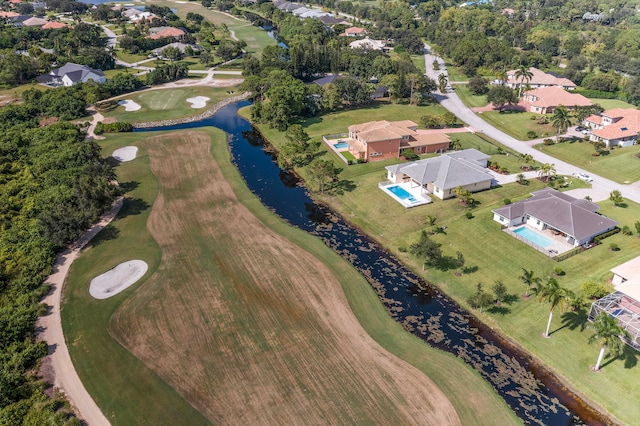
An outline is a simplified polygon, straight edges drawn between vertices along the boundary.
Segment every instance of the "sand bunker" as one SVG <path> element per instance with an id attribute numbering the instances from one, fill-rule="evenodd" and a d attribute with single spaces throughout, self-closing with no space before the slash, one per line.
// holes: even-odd
<path id="1" fill-rule="evenodd" d="M 127 146 L 117 149 L 112 153 L 112 157 L 118 161 L 122 162 L 133 161 L 136 157 L 138 148 L 135 146 Z"/>
<path id="2" fill-rule="evenodd" d="M 209 102 L 210 98 L 202 96 L 197 96 L 190 98 L 186 99 L 187 102 L 191 103 L 191 108 L 197 109 L 205 107 L 208 100 Z"/>
<path id="3" fill-rule="evenodd" d="M 148 269 L 147 263 L 141 260 L 132 260 L 118 265 L 114 268 L 94 278 L 90 284 L 89 291 L 92 296 L 97 299 L 105 299 L 113 296 L 123 291 L 142 278 Z"/>
<path id="4" fill-rule="evenodd" d="M 122 101 L 118 101 L 118 104 L 125 107 L 125 111 L 129 112 L 134 111 L 140 110 L 141 109 L 141 105 L 131 100 L 120 100 Z"/>

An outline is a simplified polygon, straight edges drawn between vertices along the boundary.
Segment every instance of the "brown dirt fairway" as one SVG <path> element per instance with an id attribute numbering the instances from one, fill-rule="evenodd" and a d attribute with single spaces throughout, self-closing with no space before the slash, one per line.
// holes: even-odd
<path id="1" fill-rule="evenodd" d="M 113 317 L 110 330 L 120 342 L 156 372 L 215 424 L 460 424 L 458 416 L 448 400 L 429 378 L 407 363 L 390 354 L 367 335 L 351 311 L 338 280 L 324 264 L 304 250 L 268 228 L 240 203 L 209 152 L 210 137 L 200 132 L 185 132 L 152 138 L 145 143 L 153 173 L 157 176 L 161 190 L 150 214 L 148 228 L 163 250 L 162 263 L 157 272 L 128 299 Z"/>

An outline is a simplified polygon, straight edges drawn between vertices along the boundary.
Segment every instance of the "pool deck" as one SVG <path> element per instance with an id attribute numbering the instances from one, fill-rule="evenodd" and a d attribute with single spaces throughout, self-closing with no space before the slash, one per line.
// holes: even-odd
<path id="1" fill-rule="evenodd" d="M 432 202 L 432 199 L 423 192 L 421 187 L 415 186 L 412 187 L 410 182 L 394 183 L 387 181 L 378 183 L 379 188 L 388 195 L 406 208 L 416 207 L 422 205 L 428 204 Z M 411 199 L 401 199 L 387 188 L 393 186 L 398 186 L 403 189 L 411 195 L 415 201 L 411 201 Z"/>
<path id="2" fill-rule="evenodd" d="M 564 253 L 574 248 L 572 244 L 567 243 L 566 238 L 561 235 L 556 233 L 550 229 L 546 229 L 541 231 L 526 224 L 522 224 L 515 226 L 502 229 L 510 235 L 523 242 L 540 252 L 551 257 Z M 539 235 L 551 241 L 551 245 L 544 247 L 540 246 L 518 234 L 513 232 L 514 230 L 523 227 L 527 228 L 530 231 Z"/>

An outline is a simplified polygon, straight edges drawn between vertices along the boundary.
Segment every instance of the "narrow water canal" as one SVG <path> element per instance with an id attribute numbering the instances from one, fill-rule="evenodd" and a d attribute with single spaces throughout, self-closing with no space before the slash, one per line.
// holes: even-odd
<path id="1" fill-rule="evenodd" d="M 239 108 L 249 105 L 247 100 L 226 106 L 213 116 L 202 121 L 154 129 L 142 129 L 138 131 L 173 130 L 209 126 L 220 128 L 229 135 L 229 147 L 234 161 L 249 188 L 260 198 L 263 204 L 293 225 L 320 237 L 325 243 L 352 263 L 369 282 L 385 305 L 390 315 L 409 331 L 435 347 L 454 354 L 479 372 L 525 423 L 542 425 L 607 424 L 607 420 L 565 388 L 550 374 L 491 330 L 473 319 L 468 313 L 405 267 L 391 255 L 332 211 L 315 203 L 298 181 L 278 168 L 272 156 L 263 150 L 264 141 L 261 135 L 251 127 L 249 122 L 237 114 Z"/>

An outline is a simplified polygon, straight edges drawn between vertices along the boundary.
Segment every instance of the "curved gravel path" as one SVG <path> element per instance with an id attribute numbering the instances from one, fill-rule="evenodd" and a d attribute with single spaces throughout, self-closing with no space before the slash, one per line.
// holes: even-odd
<path id="1" fill-rule="evenodd" d="M 115 201 L 111 209 L 100 217 L 100 221 L 94 225 L 77 241 L 63 252 L 59 254 L 54 265 L 54 273 L 45 281 L 52 286 L 50 291 L 43 301 L 49 308 L 48 313 L 40 317 L 37 322 L 38 338 L 48 343 L 48 355 L 42 360 L 41 374 L 58 389 L 62 391 L 75 409 L 78 415 L 87 423 L 92 426 L 110 425 L 110 423 L 85 388 L 74 367 L 66 344 L 61 324 L 60 307 L 63 286 L 70 267 L 79 254 L 81 249 L 96 235 L 113 220 L 122 207 L 123 201 L 122 197 Z"/>

